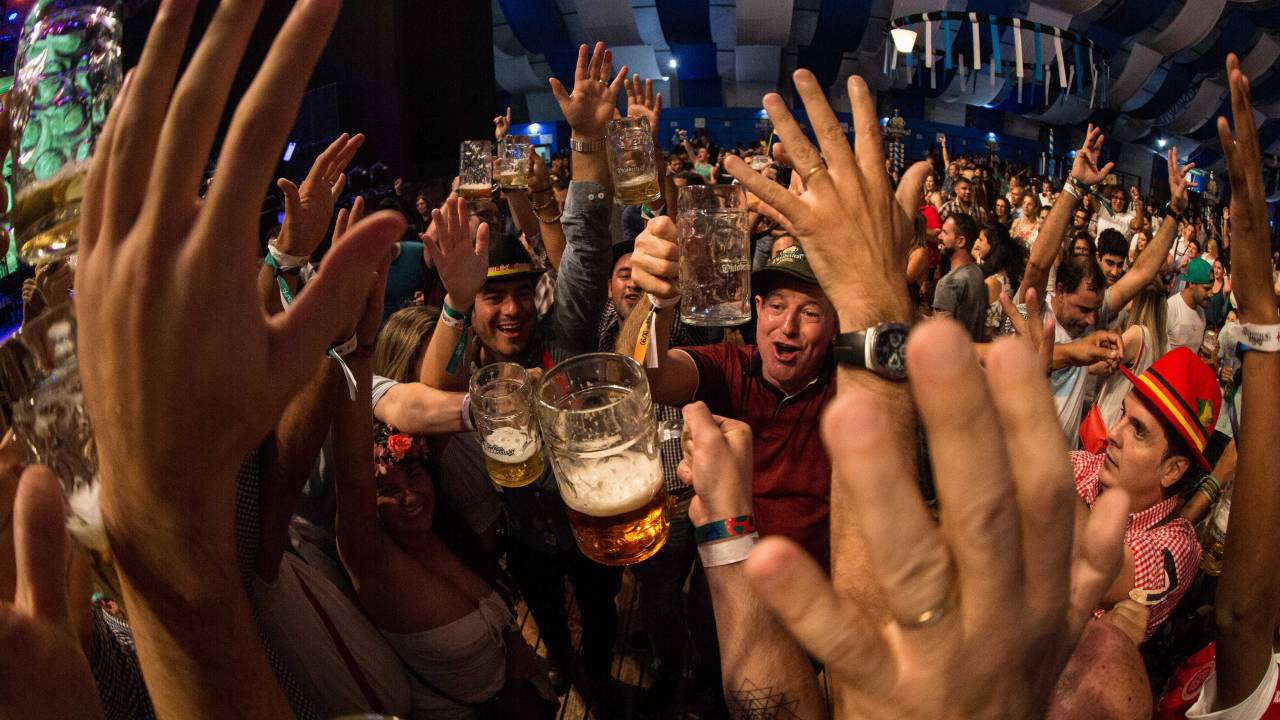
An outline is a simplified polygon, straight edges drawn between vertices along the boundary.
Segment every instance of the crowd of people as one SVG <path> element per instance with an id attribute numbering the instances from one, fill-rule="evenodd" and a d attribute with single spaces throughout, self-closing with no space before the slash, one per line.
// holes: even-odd
<path id="1" fill-rule="evenodd" d="M 1277 711 L 1280 521 L 1279 450 L 1267 436 L 1280 420 L 1280 301 L 1249 84 L 1233 54 L 1225 62 L 1235 124 L 1217 120 L 1230 178 L 1230 206 L 1192 205 L 1185 166 L 1171 148 L 1164 208 L 1114 182 L 1101 129 L 1089 127 L 1065 181 L 1034 177 L 1024 168 L 940 151 L 898 173 L 887 163 L 872 92 L 852 76 L 853 144 L 808 70 L 793 75 L 816 146 L 777 93 L 762 99 L 776 137 L 751 148 L 716 149 L 706 136 L 675 136 L 671 153 L 656 157 L 661 198 L 618 209 L 601 138 L 619 110 L 661 128 L 662 98 L 598 44 L 580 48 L 574 77 L 549 81 L 573 137 L 570 155 L 530 159 L 528 188 L 438 202 L 398 180 L 389 192 L 351 193 L 347 171 L 364 136 L 337 137 L 299 184 L 280 179 L 285 221 L 260 241 L 254 192 L 264 192 L 339 3 L 298 2 L 231 118 L 212 184 L 200 183 L 252 25 L 241 3 L 223 3 L 184 67 L 194 3 L 165 2 L 100 136 L 84 192 L 77 262 L 42 267 L 24 294 L 25 323 L 74 296 L 82 395 L 97 445 L 100 513 L 121 595 L 99 602 L 67 535 L 59 480 L 5 438 L 0 530 L 0 717 L 114 718 L 553 717 L 571 687 L 599 718 L 624 714 L 612 669 L 624 572 L 631 573 L 656 673 L 638 704 L 644 716 L 979 718 L 1271 718 Z M 642 358 L 658 421 L 683 420 L 683 434 L 660 447 L 671 526 L 661 551 L 628 569 L 592 562 L 578 546 L 550 462 L 529 486 L 499 488 L 489 477 L 468 384 L 492 363 L 517 363 L 537 378 L 563 361 L 596 351 Z M 697 327 L 680 321 L 679 189 L 731 182 L 746 189 L 754 317 L 738 329 Z M 512 620 L 526 606 L 546 647 L 542 658 Z M 582 635 L 571 632 L 570 592 Z M 493 119 L 501 141 L 510 113 Z"/>

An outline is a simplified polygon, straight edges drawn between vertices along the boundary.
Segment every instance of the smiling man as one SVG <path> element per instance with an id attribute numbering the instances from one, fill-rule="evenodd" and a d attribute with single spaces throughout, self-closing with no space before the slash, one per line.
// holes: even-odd
<path id="1" fill-rule="evenodd" d="M 660 309 L 652 337 L 657 341 L 656 366 L 647 368 L 654 401 L 676 406 L 703 400 L 715 414 L 744 421 L 753 428 L 753 498 L 757 528 L 762 536 L 780 533 L 799 543 L 827 568 L 830 560 L 829 507 L 831 464 L 818 434 L 822 409 L 834 394 L 832 344 L 837 328 L 836 316 L 799 245 L 782 250 L 751 278 L 757 317 L 755 344 L 737 345 L 729 343 L 670 349 L 667 341 L 675 313 L 673 305 Z M 651 306 L 672 304 L 678 296 L 678 254 L 675 225 L 666 217 L 653 219 L 637 240 L 631 261 L 633 281 L 658 302 L 643 302 L 622 331 L 617 349 L 631 355 Z"/>
<path id="2" fill-rule="evenodd" d="M 1221 404 L 1221 394 L 1213 371 L 1186 348 L 1176 348 L 1155 361 L 1148 370 L 1137 377 L 1123 367 L 1119 368 L 1134 385 L 1124 402 L 1124 415 L 1109 432 L 1105 452 L 1096 454 L 1079 451 L 1072 454 L 1077 491 L 1087 506 L 1092 507 L 1100 494 L 1114 488 L 1122 488 L 1131 496 L 1130 513 L 1124 536 L 1124 558 L 1119 574 L 1102 600 L 1107 607 L 1129 597 L 1151 610 L 1145 636 L 1149 637 L 1177 604 L 1194 579 L 1201 552 L 1192 524 L 1176 514 L 1188 484 L 1211 469 L 1203 451 L 1216 423 Z"/>

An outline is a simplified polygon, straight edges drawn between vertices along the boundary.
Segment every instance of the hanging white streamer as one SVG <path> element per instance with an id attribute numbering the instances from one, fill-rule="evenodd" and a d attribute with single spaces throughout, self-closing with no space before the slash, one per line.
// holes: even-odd
<path id="1" fill-rule="evenodd" d="M 885 50 L 883 64 L 883 68 L 882 72 L 886 74 L 889 72 L 889 58 L 890 50 L 892 43 L 887 41 L 885 44 Z"/>
<path id="2" fill-rule="evenodd" d="M 1054 27 L 1054 39 L 1056 58 L 1061 88 L 1066 89 L 1067 85 L 1067 70 L 1064 60 L 1061 30 Z"/>
<path id="3" fill-rule="evenodd" d="M 891 53 L 890 67 L 890 71 L 896 71 L 898 60 L 898 53 L 895 48 Z"/>
<path id="4" fill-rule="evenodd" d="M 1069 73 L 1067 85 L 1068 91 L 1069 94 L 1069 88 L 1073 86 L 1075 78 L 1076 69 L 1073 64 L 1070 68 Z"/>
<path id="5" fill-rule="evenodd" d="M 1017 18 L 1013 19 L 1015 47 L 1015 71 L 1017 82 L 1017 102 L 1022 103 L 1022 94 L 1024 73 L 1023 60 L 1023 46 L 1021 30 L 1021 21 Z"/>
<path id="6" fill-rule="evenodd" d="M 970 12 L 969 17 L 971 21 L 972 37 L 972 41 L 974 56 L 974 61 L 973 65 L 975 70 L 981 70 L 981 48 L 980 31 L 976 12 Z"/>
<path id="7" fill-rule="evenodd" d="M 995 79 L 996 65 L 993 61 L 988 64 L 989 70 L 989 82 L 990 88 L 994 90 L 995 83 Z M 975 82 L 976 85 L 976 79 Z"/>
<path id="8" fill-rule="evenodd" d="M 924 55 L 925 67 L 933 69 L 933 47 L 932 22 L 929 18 L 929 14 L 924 14 L 925 27 L 924 40 Z"/>
<path id="9" fill-rule="evenodd" d="M 1093 47 L 1089 46 L 1089 62 L 1091 74 L 1091 90 L 1089 107 L 1092 110 L 1095 106 L 1097 91 L 1097 83 L 1098 77 L 1097 67 L 1094 63 L 1094 58 Z"/>

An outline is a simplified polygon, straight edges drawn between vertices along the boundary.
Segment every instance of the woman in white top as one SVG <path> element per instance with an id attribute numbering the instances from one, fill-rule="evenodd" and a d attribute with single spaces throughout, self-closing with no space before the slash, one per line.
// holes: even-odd
<path id="1" fill-rule="evenodd" d="M 1040 204 L 1035 194 L 1028 194 L 1023 196 L 1021 203 L 1021 215 L 1011 224 L 1010 235 L 1025 246 L 1029 246 L 1033 241 L 1039 227 L 1039 216 Z"/>
<path id="2" fill-rule="evenodd" d="M 982 257 L 980 264 L 985 280 L 988 302 L 985 324 L 986 339 L 990 340 L 997 334 L 1005 319 L 1005 314 L 1000 298 L 1002 292 L 1012 300 L 1016 288 L 1020 285 L 1022 274 L 1026 264 L 1026 253 L 1022 246 L 1012 240 L 1007 230 L 1000 223 L 990 223 L 980 231 L 978 240 L 974 246 L 974 252 Z"/>

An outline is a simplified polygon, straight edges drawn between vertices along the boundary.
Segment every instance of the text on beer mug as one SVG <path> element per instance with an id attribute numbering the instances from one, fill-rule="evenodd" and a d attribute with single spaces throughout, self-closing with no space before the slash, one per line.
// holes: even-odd
<path id="1" fill-rule="evenodd" d="M 533 408 L 533 385 L 525 369 L 517 363 L 495 363 L 476 370 L 470 382 L 471 407 L 489 475 L 495 484 L 505 487 L 520 487 L 530 484 L 542 476 L 544 469 L 541 441 Z"/>
<path id="2" fill-rule="evenodd" d="M 636 205 L 656 201 L 660 196 L 655 159 L 655 148 L 652 130 L 646 117 L 614 119 L 608 122 L 608 160 L 616 193 L 615 202 L 624 205 Z"/>

